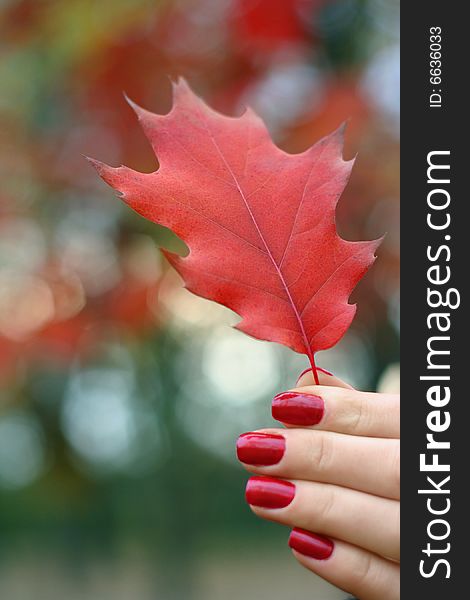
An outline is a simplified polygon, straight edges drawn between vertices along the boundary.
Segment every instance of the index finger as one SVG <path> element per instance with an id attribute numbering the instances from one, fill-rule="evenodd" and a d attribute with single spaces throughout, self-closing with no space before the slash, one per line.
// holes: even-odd
<path id="1" fill-rule="evenodd" d="M 400 433 L 399 402 L 399 394 L 383 394 L 368 392 L 362 392 L 352 389 L 340 387 L 310 385 L 303 387 L 299 387 L 277 395 L 272 402 L 272 417 L 289 427 L 305 427 L 361 436 L 389 438 L 399 438 Z"/>

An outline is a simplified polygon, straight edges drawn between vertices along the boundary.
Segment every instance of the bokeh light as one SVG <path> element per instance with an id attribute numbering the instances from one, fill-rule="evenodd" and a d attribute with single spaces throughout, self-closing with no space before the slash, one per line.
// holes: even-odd
<path id="1" fill-rule="evenodd" d="M 70 380 L 68 389 L 65 395 L 61 419 L 64 432 L 72 447 L 80 457 L 100 469 L 118 469 L 126 465 L 130 460 L 136 435 L 136 430 L 131 407 L 133 388 L 132 376 L 122 371 L 107 369 L 93 369 L 88 371 L 75 373 Z"/>
<path id="2" fill-rule="evenodd" d="M 24 411 L 16 410 L 0 416 L 0 488 L 11 490 L 20 489 L 33 483 L 44 473 L 47 464 L 44 438 L 40 423 L 31 415 Z"/>
<path id="3" fill-rule="evenodd" d="M 239 332 L 224 327 L 214 330 L 204 344 L 201 358 L 203 379 L 213 388 L 213 396 L 225 402 L 241 407 L 259 397 L 265 396 L 274 387 L 279 384 L 278 367 L 274 348 L 269 345 L 254 342 Z"/>
<path id="4" fill-rule="evenodd" d="M 9 339 L 16 341 L 20 341 L 39 330 L 53 318 L 54 312 L 54 302 L 51 290 L 45 281 L 38 277 L 24 274 L 11 270 L 3 270 L 0 274 L 0 334 Z"/>

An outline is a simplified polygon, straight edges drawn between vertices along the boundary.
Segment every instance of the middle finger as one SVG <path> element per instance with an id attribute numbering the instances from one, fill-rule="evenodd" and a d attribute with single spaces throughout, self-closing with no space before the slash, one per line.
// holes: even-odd
<path id="1" fill-rule="evenodd" d="M 399 471 L 399 441 L 392 439 L 371 438 L 352 436 L 325 431 L 292 428 L 290 429 L 270 429 L 242 434 L 237 440 L 237 455 L 239 459 L 250 472 L 278 477 L 330 483 L 397 500 L 400 494 Z"/>

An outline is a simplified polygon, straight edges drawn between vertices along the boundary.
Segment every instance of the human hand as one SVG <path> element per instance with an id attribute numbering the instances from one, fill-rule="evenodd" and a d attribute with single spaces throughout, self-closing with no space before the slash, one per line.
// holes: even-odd
<path id="1" fill-rule="evenodd" d="M 285 425 L 285 429 L 264 429 L 240 435 L 237 444 L 237 457 L 253 475 L 246 485 L 246 499 L 254 513 L 260 517 L 292 527 L 289 542 L 295 558 L 304 566 L 333 584 L 363 600 L 397 600 L 399 596 L 399 476 L 400 471 L 399 428 L 399 395 L 358 392 L 334 376 L 319 372 L 321 386 L 312 385 L 313 379 L 310 372 L 301 377 L 296 388 L 275 397 L 272 406 L 273 417 Z"/>

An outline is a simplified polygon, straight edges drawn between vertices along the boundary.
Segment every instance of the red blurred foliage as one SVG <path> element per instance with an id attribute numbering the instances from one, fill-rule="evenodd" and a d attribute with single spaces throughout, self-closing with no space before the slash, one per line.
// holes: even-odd
<path id="1" fill-rule="evenodd" d="M 310 38 L 307 26 L 307 17 L 311 18 L 314 8 L 321 3 L 316 0 L 238 0 L 234 3 L 233 22 L 233 27 L 238 45 L 250 54 L 253 52 L 270 53 L 290 44 L 306 43 Z"/>

